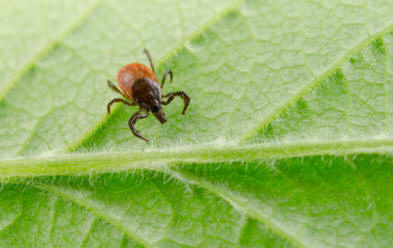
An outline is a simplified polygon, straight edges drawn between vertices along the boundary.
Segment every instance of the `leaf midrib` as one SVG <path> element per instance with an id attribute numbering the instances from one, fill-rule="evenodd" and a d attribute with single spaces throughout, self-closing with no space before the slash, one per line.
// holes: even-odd
<path id="1" fill-rule="evenodd" d="M 119 172 L 132 169 L 156 169 L 165 167 L 170 164 L 183 163 L 213 163 L 237 161 L 249 161 L 292 158 L 299 157 L 329 155 L 337 155 L 337 156 L 357 154 L 370 154 L 374 153 L 383 154 L 393 154 L 393 139 L 365 139 L 361 140 L 351 140 L 318 142 L 296 143 L 280 143 L 268 145 L 260 144 L 245 145 L 241 146 L 183 147 L 185 148 L 178 147 L 176 151 L 170 150 L 156 150 L 140 152 L 95 153 L 55 155 L 51 156 L 9 159 L 0 161 L 0 180 L 4 181 L 25 178 L 41 176 L 70 175 L 88 175 L 109 172 Z"/>
<path id="2" fill-rule="evenodd" d="M 228 190 L 182 170 L 178 170 L 174 167 L 164 166 L 160 168 L 148 168 L 165 173 L 176 178 L 182 182 L 188 184 L 195 184 L 207 190 L 218 197 L 223 199 L 233 206 L 264 225 L 277 235 L 286 240 L 295 246 L 300 248 L 313 247 L 313 245 L 307 243 L 296 235 L 292 230 L 288 229 L 272 218 L 261 210 L 252 206 L 248 200 L 244 199 L 239 195 Z M 285 155 L 284 158 L 289 158 L 294 151 L 302 151 L 304 156 L 308 152 L 319 151 L 316 155 L 329 154 L 337 154 L 339 152 L 354 154 L 355 153 L 373 153 L 387 151 L 393 151 L 393 140 L 385 139 L 374 140 L 358 140 L 346 141 L 338 143 L 334 142 L 299 144 L 293 144 L 270 146 L 257 145 L 244 147 L 246 151 L 241 154 L 250 154 L 249 150 L 253 150 L 252 154 L 260 155 L 264 158 L 271 158 L 270 155 L 277 156 Z M 37 182 L 33 182 L 32 186 L 56 195 L 65 199 L 69 200 L 86 209 L 105 221 L 116 227 L 126 235 L 145 247 L 155 247 L 155 245 L 150 243 L 142 237 L 124 227 L 122 222 L 118 221 L 109 214 L 90 204 L 82 198 L 72 194 L 62 191 L 60 187 L 44 184 Z M 215 153 L 218 154 L 227 151 L 227 148 L 216 149 Z M 234 156 L 238 156 L 239 149 L 234 149 Z M 127 154 L 111 154 L 115 156 L 124 156 Z M 145 165 L 149 163 L 141 163 Z M 207 149 L 205 152 L 211 150 Z"/>

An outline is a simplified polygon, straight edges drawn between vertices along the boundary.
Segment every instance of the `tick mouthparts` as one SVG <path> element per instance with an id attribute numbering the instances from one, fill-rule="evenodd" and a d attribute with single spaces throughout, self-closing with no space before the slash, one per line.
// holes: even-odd
<path id="1" fill-rule="evenodd" d="M 163 124 L 166 122 L 167 122 L 167 120 L 165 114 L 161 108 L 159 111 L 155 112 L 153 112 L 153 114 L 160 123 Z"/>
<path id="2" fill-rule="evenodd" d="M 167 122 L 167 120 L 165 116 L 159 120 L 161 124 L 165 124 L 163 123 Z"/>

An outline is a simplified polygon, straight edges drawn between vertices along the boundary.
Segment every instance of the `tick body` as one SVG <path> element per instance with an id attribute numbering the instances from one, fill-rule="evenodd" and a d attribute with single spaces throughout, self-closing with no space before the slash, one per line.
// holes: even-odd
<path id="1" fill-rule="evenodd" d="M 171 70 L 166 70 L 163 76 L 160 84 L 157 79 L 153 62 L 150 53 L 145 49 L 144 51 L 150 63 L 150 69 L 148 66 L 138 63 L 134 63 L 128 64 L 121 68 L 117 78 L 120 89 L 114 85 L 111 81 L 107 81 L 109 87 L 116 92 L 123 96 L 126 99 L 120 98 L 113 98 L 107 105 L 107 111 L 109 115 L 112 103 L 120 102 L 129 106 L 138 106 L 139 110 L 134 113 L 130 118 L 128 123 L 131 131 L 135 136 L 148 142 L 149 140 L 142 136 L 139 131 L 135 129 L 135 125 L 138 119 L 142 119 L 146 118 L 150 115 L 150 111 L 163 125 L 167 120 L 162 105 L 168 105 L 177 95 L 183 99 L 184 103 L 182 114 L 186 114 L 185 113 L 190 101 L 190 97 L 183 91 L 170 92 L 170 93 L 163 95 L 162 92 L 167 76 L 170 75 L 170 82 L 173 78 L 173 74 Z"/>

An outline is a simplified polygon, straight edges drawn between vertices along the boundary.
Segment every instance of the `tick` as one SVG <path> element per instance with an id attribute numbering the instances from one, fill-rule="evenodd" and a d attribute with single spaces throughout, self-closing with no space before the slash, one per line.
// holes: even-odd
<path id="1" fill-rule="evenodd" d="M 190 102 L 190 97 L 183 91 L 176 91 L 163 95 L 162 92 L 167 76 L 170 76 L 171 83 L 173 79 L 173 74 L 171 70 L 167 70 L 164 72 L 160 85 L 158 82 L 153 61 L 148 50 L 144 49 L 144 51 L 150 64 L 150 68 L 143 64 L 135 63 L 128 64 L 121 68 L 117 78 L 118 84 L 121 90 L 113 83 L 109 79 L 107 82 L 110 88 L 127 99 L 119 98 L 113 98 L 107 105 L 107 113 L 110 114 L 111 104 L 119 102 L 129 106 L 139 106 L 139 110 L 134 113 L 130 118 L 128 122 L 130 130 L 135 136 L 148 142 L 150 141 L 143 136 L 134 128 L 137 120 L 146 118 L 150 115 L 150 111 L 163 125 L 167 120 L 162 105 L 167 105 L 172 102 L 174 98 L 178 96 L 183 99 L 184 103 L 182 113 L 184 115 Z"/>

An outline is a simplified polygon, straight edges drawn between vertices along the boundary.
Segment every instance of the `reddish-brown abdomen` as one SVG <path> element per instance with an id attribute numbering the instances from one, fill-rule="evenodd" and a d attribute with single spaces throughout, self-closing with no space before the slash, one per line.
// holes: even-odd
<path id="1" fill-rule="evenodd" d="M 148 67 L 142 64 L 138 63 L 131 63 L 133 64 L 128 64 L 121 68 L 119 72 L 118 73 L 118 83 L 125 96 L 134 101 L 134 99 L 132 91 L 132 87 L 135 81 L 146 77 L 151 79 L 158 84 L 158 82 L 156 77 L 153 71 Z"/>

